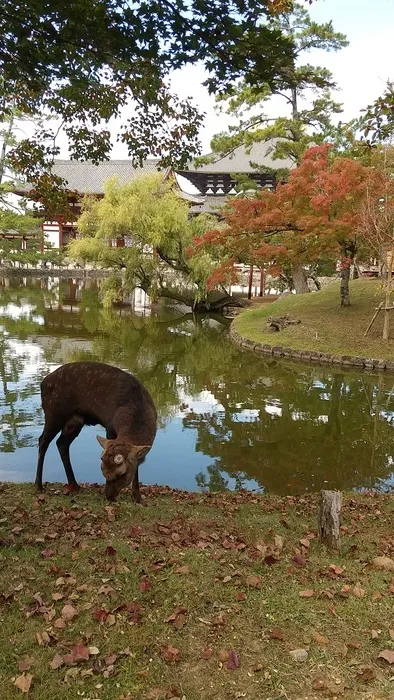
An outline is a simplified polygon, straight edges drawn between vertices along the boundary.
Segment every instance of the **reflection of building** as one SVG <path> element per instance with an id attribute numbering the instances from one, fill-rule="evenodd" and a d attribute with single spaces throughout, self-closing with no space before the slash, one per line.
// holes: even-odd
<path id="1" fill-rule="evenodd" d="M 274 168 L 290 168 L 292 164 L 287 160 L 272 160 L 270 153 L 271 144 L 259 143 L 253 145 L 249 154 L 242 145 L 227 157 L 218 158 L 210 164 L 197 167 L 191 164 L 187 170 L 173 172 L 169 168 L 162 171 L 164 179 L 173 173 L 176 177 L 176 193 L 190 203 L 193 213 L 207 212 L 220 215 L 220 209 L 225 203 L 227 197 L 237 196 L 237 187 L 240 182 L 248 180 L 250 187 L 254 182 L 257 187 L 274 187 L 275 183 Z M 105 161 L 96 165 L 91 162 L 83 162 L 67 160 L 55 160 L 52 173 L 67 182 L 67 198 L 71 209 L 75 214 L 70 221 L 66 221 L 60 216 L 51 221 L 46 221 L 43 228 L 46 239 L 55 248 L 62 248 L 77 235 L 76 221 L 81 211 L 81 200 L 85 194 L 100 198 L 104 196 L 104 187 L 107 180 L 114 176 L 118 177 L 121 184 L 126 184 L 140 176 L 159 172 L 159 161 L 155 159 L 147 159 L 139 169 L 134 167 L 131 160 L 115 160 Z M 16 194 L 36 199 L 34 189 L 28 184 L 15 190 Z M 113 247 L 123 247 L 125 243 L 124 237 L 112 241 Z M 191 194 L 183 188 L 191 189 L 190 184 L 195 190 L 195 194 Z"/>

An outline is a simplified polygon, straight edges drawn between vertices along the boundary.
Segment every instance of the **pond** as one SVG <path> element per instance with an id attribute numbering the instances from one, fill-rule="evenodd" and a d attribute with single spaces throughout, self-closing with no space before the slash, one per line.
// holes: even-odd
<path id="1" fill-rule="evenodd" d="M 394 475 L 393 456 L 394 376 L 362 373 L 323 367 L 293 364 L 240 352 L 228 339 L 229 320 L 223 317 L 196 317 L 171 308 L 150 308 L 141 295 L 134 298 L 133 306 L 105 312 L 99 305 L 97 282 L 22 279 L 0 279 L 0 481 L 34 481 L 38 440 L 43 424 L 39 388 L 42 378 L 62 363 L 80 360 L 95 360 L 110 363 L 137 374 L 151 392 L 158 410 L 160 425 L 156 441 L 141 470 L 142 483 L 156 483 L 189 490 L 235 488 L 255 489 L 278 494 L 297 494 L 322 488 L 391 490 Z M 86 427 L 71 448 L 71 459 L 79 482 L 101 482 L 100 449 L 94 434 L 105 432 L 98 427 Z M 65 482 L 64 471 L 54 441 L 47 453 L 44 481 Z"/>

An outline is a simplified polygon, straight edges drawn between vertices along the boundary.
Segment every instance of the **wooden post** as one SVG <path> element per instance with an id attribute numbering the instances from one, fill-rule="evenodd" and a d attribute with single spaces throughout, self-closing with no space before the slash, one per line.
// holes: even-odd
<path id="1" fill-rule="evenodd" d="M 340 491 L 334 491 L 322 490 L 319 510 L 318 515 L 318 527 L 320 538 L 327 546 L 330 549 L 334 549 L 339 550 L 341 545 L 340 540 L 340 514 L 342 503 L 342 495 Z"/>
<path id="2" fill-rule="evenodd" d="M 364 335 L 365 336 L 367 335 L 375 320 L 383 306 L 384 301 L 383 303 L 382 301 L 376 309 L 375 308 L 375 313 L 365 332 Z"/>
<path id="3" fill-rule="evenodd" d="M 248 292 L 248 299 L 250 300 L 252 297 L 252 293 L 253 275 L 253 265 L 250 265 L 249 277 Z"/>

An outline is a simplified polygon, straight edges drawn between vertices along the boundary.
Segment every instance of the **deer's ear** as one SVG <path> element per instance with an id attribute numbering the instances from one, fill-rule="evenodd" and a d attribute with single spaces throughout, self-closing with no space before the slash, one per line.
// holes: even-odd
<path id="1" fill-rule="evenodd" d="M 152 446 L 151 445 L 137 446 L 133 445 L 133 451 L 137 458 L 139 460 L 143 459 L 147 454 L 150 450 Z"/>
<path id="2" fill-rule="evenodd" d="M 106 450 L 108 446 L 109 441 L 103 437 L 99 435 L 96 435 L 96 438 L 103 450 Z"/>

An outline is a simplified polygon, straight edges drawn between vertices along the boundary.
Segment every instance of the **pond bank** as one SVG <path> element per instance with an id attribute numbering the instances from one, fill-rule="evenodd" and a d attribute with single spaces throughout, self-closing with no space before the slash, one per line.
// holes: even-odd
<path id="1" fill-rule="evenodd" d="M 392 496 L 372 494 L 345 494 L 342 515 L 342 554 L 330 554 L 316 539 L 316 495 L 278 498 L 243 492 L 207 494 L 189 493 L 161 487 L 143 487 L 144 508 L 135 506 L 125 492 L 117 504 L 108 504 L 97 487 L 86 488 L 75 497 L 65 496 L 60 485 L 53 485 L 38 497 L 32 485 L 0 484 L 1 540 L 0 600 L 2 607 L 0 679 L 9 700 L 19 700 L 21 684 L 29 684 L 31 700 L 53 697 L 64 700 L 81 696 L 111 700 L 163 700 L 171 698 L 260 699 L 324 700 L 337 697 L 346 700 L 381 700 L 392 697 L 392 632 L 393 571 L 376 569 L 370 564 L 376 556 L 393 556 L 392 526 L 394 507 Z"/>
<path id="2" fill-rule="evenodd" d="M 91 278 L 101 278 L 109 275 L 111 272 L 110 270 L 88 269 L 66 268 L 43 268 L 38 269 L 26 268 L 28 269 L 16 268 L 0 267 L 0 277 L 14 278 L 27 277 L 39 278 L 56 277 L 64 279 L 76 278 L 80 279 Z"/>
<path id="3" fill-rule="evenodd" d="M 351 282 L 351 306 L 346 308 L 339 307 L 339 285 L 335 283 L 318 292 L 311 294 L 285 296 L 268 306 L 242 312 L 233 320 L 230 331 L 230 337 L 239 347 L 252 351 L 260 355 L 271 355 L 311 363 L 331 364 L 339 366 L 394 371 L 394 343 L 382 341 L 382 318 L 378 318 L 365 338 L 364 333 L 379 303 L 381 284 L 379 280 L 361 279 Z M 277 333 L 267 330 L 267 321 L 270 316 L 284 316 L 287 314 L 299 318 L 300 324 L 290 325 Z"/>

